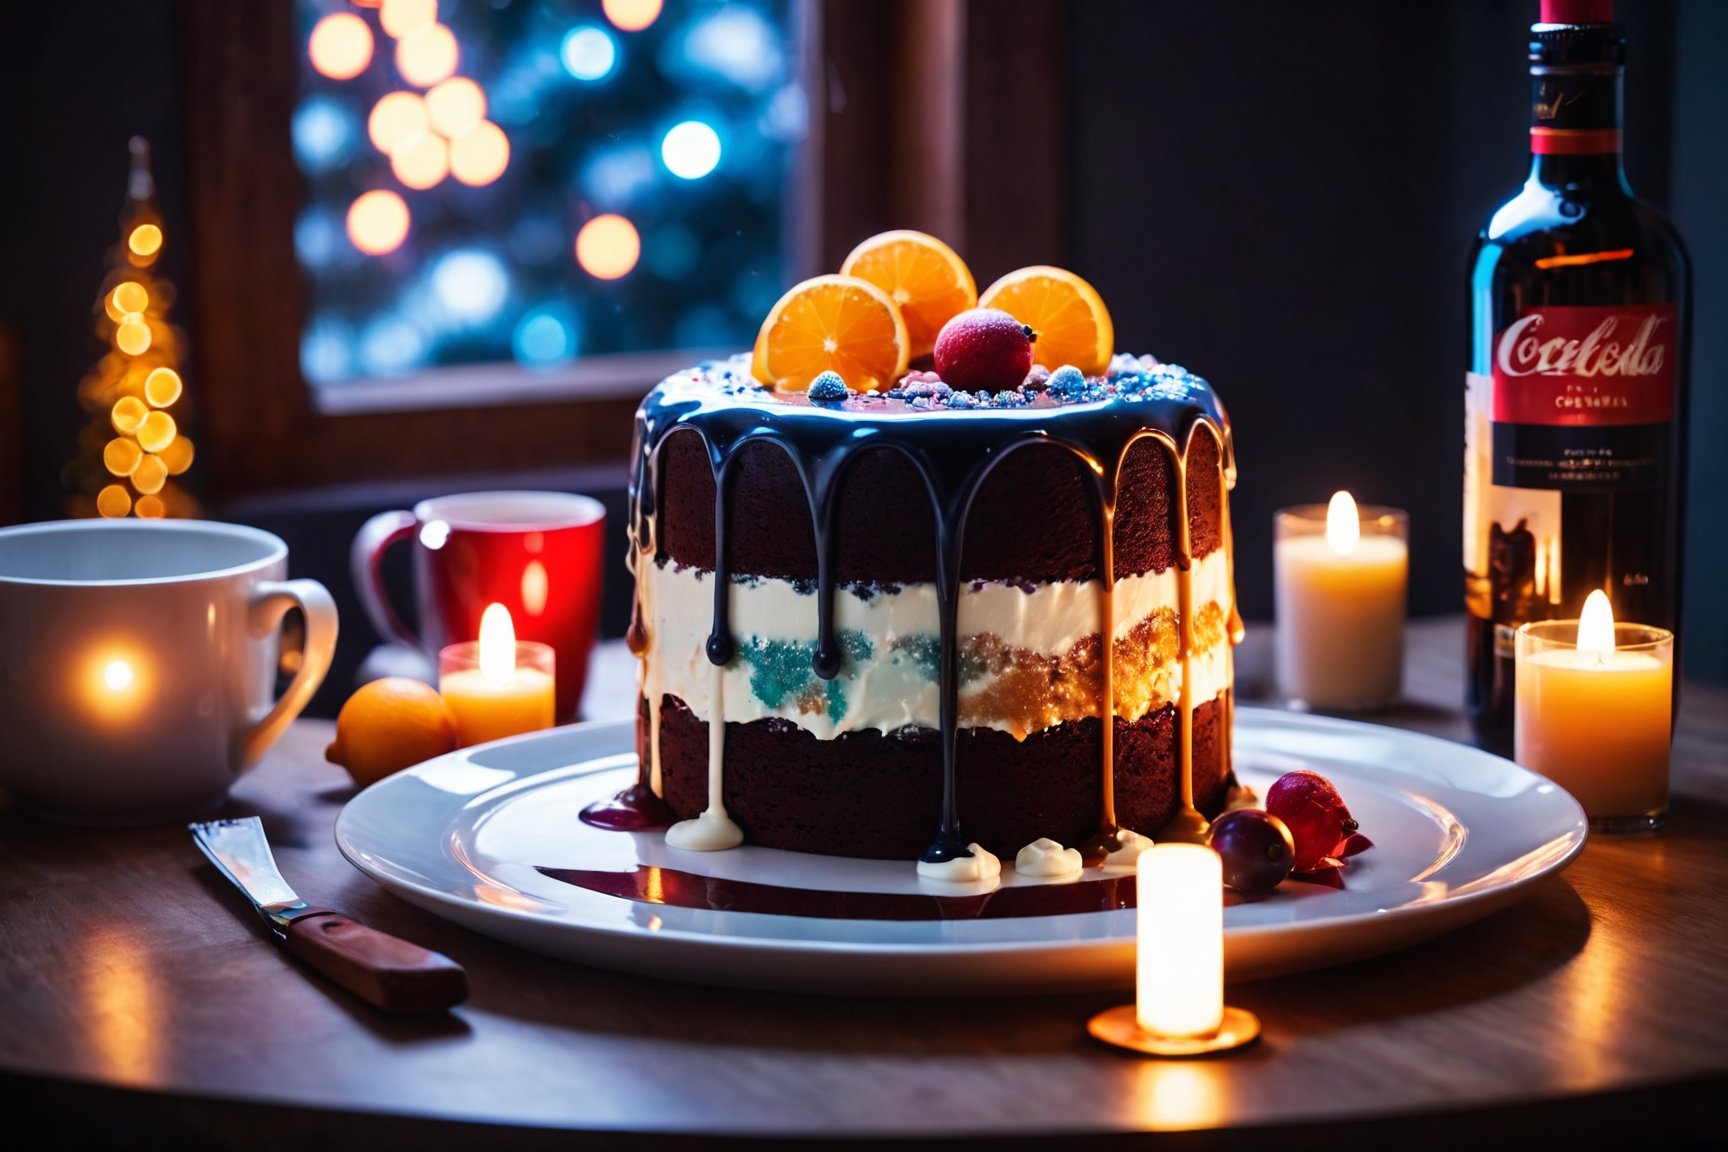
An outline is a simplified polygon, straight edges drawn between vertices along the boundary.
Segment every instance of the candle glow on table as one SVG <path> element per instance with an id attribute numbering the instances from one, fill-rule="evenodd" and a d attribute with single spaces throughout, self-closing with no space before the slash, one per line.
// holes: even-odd
<path id="1" fill-rule="evenodd" d="M 1221 857 L 1211 848 L 1195 844 L 1163 843 L 1139 855 L 1137 863 L 1137 906 L 1136 1017 L 1142 1030 L 1161 1037 L 1199 1037 L 1217 1033 L 1223 1017 L 1223 921 Z"/>
<path id="2" fill-rule="evenodd" d="M 483 612 L 478 642 L 452 644 L 441 651 L 439 689 L 456 720 L 462 747 L 551 727 L 554 722 L 554 654 L 549 645 L 515 639 L 514 626 L 506 606 L 494 602 Z"/>
<path id="3" fill-rule="evenodd" d="M 1322 519 L 1317 505 L 1285 509 L 1275 515 L 1274 574 L 1276 614 L 1275 654 L 1278 685 L 1284 696 L 1306 707 L 1352 710 L 1377 708 L 1396 699 L 1401 691 L 1408 556 L 1406 515 L 1398 509 L 1370 508 L 1359 510 L 1349 493 L 1335 493 Z"/>
<path id="4" fill-rule="evenodd" d="M 1615 623 L 1609 598 L 1599 589 L 1590 594 L 1579 620 L 1545 621 L 1522 625 L 1516 638 L 1514 741 L 1516 762 L 1557 782 L 1580 802 L 1595 829 L 1602 831 L 1641 831 L 1661 826 L 1667 809 L 1672 711 L 1672 633 L 1658 628 Z"/>

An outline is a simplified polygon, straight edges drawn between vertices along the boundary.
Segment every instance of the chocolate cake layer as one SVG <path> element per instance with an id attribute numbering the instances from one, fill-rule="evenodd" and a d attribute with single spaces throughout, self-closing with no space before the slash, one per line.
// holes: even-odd
<path id="1" fill-rule="evenodd" d="M 937 733 L 931 729 L 909 728 L 886 734 L 873 729 L 821 740 L 787 720 L 728 723 L 724 751 L 725 807 L 752 844 L 812 853 L 886 859 L 915 859 L 925 849 L 941 813 L 942 765 Z M 1057 725 L 1022 740 L 993 729 L 962 729 L 958 735 L 958 807 L 963 834 L 1006 860 L 1039 836 L 1077 847 L 1097 833 L 1101 808 L 1100 723 L 1091 718 Z M 1174 816 L 1179 806 L 1175 708 L 1168 705 L 1132 723 L 1115 719 L 1115 801 L 1120 824 L 1152 835 Z M 660 748 L 664 798 L 681 820 L 698 815 L 708 804 L 708 725 L 675 696 L 662 697 Z M 1195 708 L 1193 762 L 1196 805 L 1211 815 L 1223 807 L 1229 744 L 1221 698 Z"/>
<path id="2" fill-rule="evenodd" d="M 984 481 L 966 522 L 960 572 L 961 580 L 1048 582 L 1097 578 L 1100 515 L 1078 458 L 1062 447 L 1040 444 L 1011 451 Z M 837 578 L 843 584 L 891 585 L 934 581 L 936 568 L 935 519 L 921 476 L 905 457 L 892 450 L 860 450 L 841 485 L 835 518 Z M 744 446 L 734 464 L 730 487 L 728 559 L 732 573 L 806 580 L 817 578 L 815 535 L 806 491 L 786 452 L 771 443 Z M 1152 440 L 1140 440 L 1129 450 L 1121 475 L 1115 538 L 1115 569 L 1118 577 L 1168 569 L 1177 556 L 1176 490 L 1168 451 Z M 701 437 L 683 430 L 671 432 L 660 449 L 661 519 L 660 558 L 708 570 L 714 568 L 715 480 Z M 1195 557 L 1209 555 L 1222 543 L 1222 490 L 1219 446 L 1203 431 L 1193 438 L 1188 469 L 1191 545 Z"/>

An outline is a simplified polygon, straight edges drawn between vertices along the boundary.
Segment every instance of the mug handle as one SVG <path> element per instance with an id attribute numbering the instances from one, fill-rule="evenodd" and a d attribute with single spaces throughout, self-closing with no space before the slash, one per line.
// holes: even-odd
<path id="1" fill-rule="evenodd" d="M 260 640 L 276 632 L 286 611 L 299 606 L 306 619 L 303 661 L 284 693 L 243 738 L 242 764 L 253 765 L 298 716 L 323 681 L 332 662 L 338 631 L 338 614 L 333 600 L 322 584 L 308 578 L 279 582 L 267 581 L 256 584 L 248 616 L 252 635 Z"/>
<path id="2" fill-rule="evenodd" d="M 366 615 L 379 634 L 416 650 L 423 648 L 419 637 L 407 627 L 390 603 L 382 578 L 383 555 L 391 545 L 411 537 L 419 522 L 411 512 L 398 510 L 380 513 L 370 518 L 357 533 L 352 543 L 350 556 L 352 581 Z"/>

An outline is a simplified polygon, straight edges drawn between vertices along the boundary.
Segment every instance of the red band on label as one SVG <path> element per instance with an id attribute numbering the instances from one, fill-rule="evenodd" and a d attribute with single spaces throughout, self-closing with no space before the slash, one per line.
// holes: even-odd
<path id="1" fill-rule="evenodd" d="M 1554 425 L 1610 425 L 1660 423 L 1673 419 L 1676 322 L 1673 304 L 1614 307 L 1550 307 L 1530 311 L 1497 335 L 1494 351 L 1492 420 L 1498 423 Z"/>
<path id="2" fill-rule="evenodd" d="M 1540 155 L 1569 155 L 1618 153 L 1622 151 L 1622 134 L 1620 129 L 1602 129 L 1580 130 L 1531 127 L 1530 132 L 1532 153 Z"/>

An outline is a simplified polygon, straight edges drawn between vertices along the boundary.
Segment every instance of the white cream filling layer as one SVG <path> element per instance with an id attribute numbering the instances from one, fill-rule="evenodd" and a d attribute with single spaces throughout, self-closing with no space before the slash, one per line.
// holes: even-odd
<path id="1" fill-rule="evenodd" d="M 644 560 L 638 564 L 641 604 L 649 648 L 643 688 L 654 702 L 667 693 L 680 697 L 699 717 L 707 717 L 718 694 L 727 723 L 780 717 L 827 739 L 844 732 L 937 726 L 939 702 L 933 664 L 939 627 L 935 586 L 924 582 L 865 596 L 843 587 L 835 590 L 835 625 L 847 656 L 841 674 L 829 683 L 806 676 L 817 639 L 817 597 L 782 579 L 758 578 L 729 587 L 731 627 L 739 652 L 718 679 L 705 651 L 713 613 L 713 572 Z M 1097 580 L 1036 585 L 1031 591 L 1000 583 L 962 586 L 957 620 L 961 638 L 991 634 L 1009 646 L 1057 658 L 1102 628 L 1103 588 Z M 1138 622 L 1179 605 L 1178 573 L 1173 569 L 1119 579 L 1114 590 L 1115 637 L 1126 638 Z M 1227 612 L 1233 603 L 1228 560 L 1222 548 L 1192 564 L 1192 604 L 1217 603 Z M 1231 653 L 1227 641 L 1193 654 L 1193 703 L 1211 700 L 1231 685 Z M 1153 708 L 1177 701 L 1181 692 L 1182 662 L 1172 657 L 1155 670 Z M 963 695 L 989 687 L 975 680 L 961 687 Z"/>

